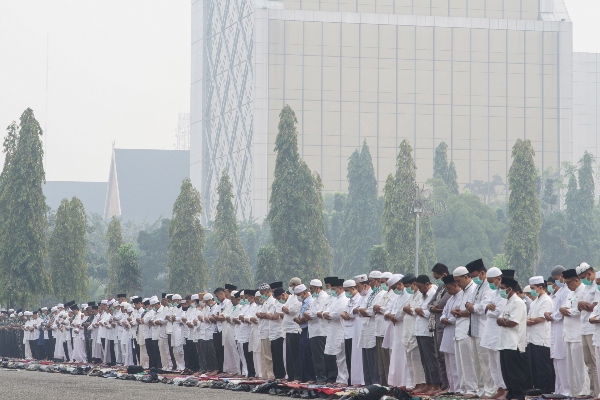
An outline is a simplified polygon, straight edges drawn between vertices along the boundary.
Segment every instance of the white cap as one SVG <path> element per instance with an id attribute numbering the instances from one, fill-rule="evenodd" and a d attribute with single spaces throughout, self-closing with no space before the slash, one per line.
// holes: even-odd
<path id="1" fill-rule="evenodd" d="M 304 284 L 300 284 L 294 288 L 294 294 L 298 295 L 299 294 L 307 290 L 306 286 Z"/>
<path id="2" fill-rule="evenodd" d="M 354 277 L 354 281 L 357 283 L 361 283 L 369 281 L 368 280 L 368 278 L 366 274 L 362 274 Z"/>
<path id="3" fill-rule="evenodd" d="M 390 287 L 394 285 L 400 281 L 402 279 L 403 275 L 399 274 L 394 274 L 388 279 L 387 283 L 388 287 Z"/>
<path id="4" fill-rule="evenodd" d="M 452 275 L 455 277 L 459 276 L 463 276 L 469 274 L 469 272 L 467 268 L 463 266 L 459 266 L 453 271 Z"/>
<path id="5" fill-rule="evenodd" d="M 134 308 L 130 306 L 131 307 L 129 307 L 125 310 L 129 313 L 133 312 L 134 310 Z"/>
<path id="6" fill-rule="evenodd" d="M 20 317 L 23 316 L 23 312 L 19 312 L 17 315 Z"/>
<path id="7" fill-rule="evenodd" d="M 117 301 L 113 299 L 110 300 L 106 303 L 108 304 L 106 305 L 111 306 L 115 304 L 116 302 L 117 304 Z"/>
<path id="8" fill-rule="evenodd" d="M 42 307 L 41 309 L 42 311 L 46 311 L 49 309 L 46 307 Z"/>
<path id="9" fill-rule="evenodd" d="M 369 273 L 369 278 L 371 278 L 378 279 L 382 277 L 382 273 L 379 271 L 374 270 L 376 271 L 371 271 L 370 275 Z"/>
<path id="10" fill-rule="evenodd" d="M 106 300 L 102 300 L 101 303 L 102 304 L 106 305 L 107 303 L 108 305 L 108 300 L 104 299 Z"/>
<path id="11" fill-rule="evenodd" d="M 158 303 L 158 299 L 154 297 L 152 297 L 149 301 L 151 306 L 152 305 L 153 305 Z"/>
<path id="12" fill-rule="evenodd" d="M 532 285 L 544 284 L 544 280 L 543 276 L 534 276 L 529 279 L 529 284 Z"/>
<path id="13" fill-rule="evenodd" d="M 591 267 L 588 263 L 584 262 L 581 262 L 576 268 L 576 273 L 579 275 L 585 272 L 591 268 Z"/>
<path id="14" fill-rule="evenodd" d="M 214 299 L 214 296 L 212 294 L 208 293 L 207 293 L 203 296 L 203 300 L 206 301 L 208 301 Z"/>
<path id="15" fill-rule="evenodd" d="M 53 313 L 57 311 L 59 309 L 55 306 L 51 308 L 51 312 Z"/>
<path id="16" fill-rule="evenodd" d="M 119 306 L 122 307 L 128 307 L 129 304 L 126 302 L 121 302 Z"/>
<path id="17" fill-rule="evenodd" d="M 181 300 L 182 298 L 179 294 L 175 294 L 172 296 L 172 300 Z"/>
<path id="18" fill-rule="evenodd" d="M 191 295 L 191 300 L 198 300 L 199 298 L 198 294 L 195 294 Z"/>
<path id="19" fill-rule="evenodd" d="M 230 291 L 230 295 L 233 296 L 237 293 L 239 292 L 236 290 L 232 290 L 234 291 Z"/>
<path id="20" fill-rule="evenodd" d="M 261 295 L 260 291 L 258 291 L 256 292 L 254 297 L 260 297 Z"/>
<path id="21" fill-rule="evenodd" d="M 14 312 L 14 308 L 13 310 L 12 308 L 8 310 L 9 313 L 13 313 Z"/>
<path id="22" fill-rule="evenodd" d="M 13 313 L 11 313 L 9 317 L 11 318 L 15 318 L 15 314 Z"/>
<path id="23" fill-rule="evenodd" d="M 89 308 L 88 304 L 85 303 L 81 305 L 82 310 L 87 310 L 85 309 Z"/>
<path id="24" fill-rule="evenodd" d="M 57 308 L 64 308 L 64 304 L 60 303 L 58 305 L 57 303 Z"/>
<path id="25" fill-rule="evenodd" d="M 487 272 L 486 277 L 489 278 L 496 278 L 502 275 L 502 273 L 500 269 L 496 267 L 491 267 Z"/>
<path id="26" fill-rule="evenodd" d="M 523 290 L 524 293 L 527 293 L 531 291 L 531 289 L 530 285 L 528 285 L 524 287 Z"/>
<path id="27" fill-rule="evenodd" d="M 343 283 L 343 288 L 355 287 L 356 286 L 356 282 L 353 280 L 345 280 Z"/>
<path id="28" fill-rule="evenodd" d="M 240 296 L 244 296 L 245 295 L 245 291 L 243 289 L 240 293 Z"/>
<path id="29" fill-rule="evenodd" d="M 24 316 L 32 316 L 33 314 L 33 313 L 29 311 L 25 311 L 24 314 Z"/>
<path id="30" fill-rule="evenodd" d="M 314 279 L 310 281 L 310 286 L 321 287 L 322 287 L 322 282 L 318 279 Z"/>
<path id="31" fill-rule="evenodd" d="M 394 275 L 390 272 L 385 272 L 381 274 L 381 278 L 389 279 Z"/>

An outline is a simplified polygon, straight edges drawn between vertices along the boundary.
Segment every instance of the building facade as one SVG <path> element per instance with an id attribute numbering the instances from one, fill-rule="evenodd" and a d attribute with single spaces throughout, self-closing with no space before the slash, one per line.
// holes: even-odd
<path id="1" fill-rule="evenodd" d="M 274 144 L 278 129 L 279 111 L 288 103 L 297 115 L 300 153 L 311 169 L 321 175 L 325 192 L 347 191 L 346 171 L 348 156 L 366 140 L 370 147 L 380 191 L 388 175 L 395 171 L 395 159 L 400 142 L 406 138 L 413 148 L 419 182 L 432 177 L 434 149 L 443 141 L 448 144 L 449 158 L 456 164 L 460 188 L 474 181 L 490 182 L 498 175 L 505 184 L 511 161 L 511 149 L 518 137 L 532 140 L 539 169 L 558 169 L 562 161 L 572 161 L 574 152 L 573 125 L 573 77 L 572 26 L 562 0 L 203 0 L 192 0 L 192 65 L 190 175 L 195 186 L 202 192 L 205 219 L 214 219 L 217 187 L 221 172 L 227 168 L 233 180 L 238 218 L 262 218 L 268 213 L 268 200 L 275 162 Z"/>

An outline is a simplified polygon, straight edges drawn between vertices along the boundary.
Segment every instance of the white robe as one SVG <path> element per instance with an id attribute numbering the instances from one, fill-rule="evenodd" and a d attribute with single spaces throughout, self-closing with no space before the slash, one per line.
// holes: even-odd
<path id="1" fill-rule="evenodd" d="M 396 296 L 390 308 L 390 313 L 399 321 L 391 325 L 392 332 L 391 348 L 393 356 L 390 357 L 390 364 L 388 376 L 388 385 L 397 386 L 414 387 L 408 368 L 406 346 L 404 345 L 403 338 L 405 323 L 405 314 L 402 309 L 407 305 L 411 295 L 405 291 L 402 295 Z"/>
<path id="2" fill-rule="evenodd" d="M 353 347 L 351 359 L 351 385 L 364 385 L 364 380 L 362 356 L 362 349 L 358 348 L 358 344 L 362 331 L 362 318 L 359 313 L 351 315 L 354 317 L 353 336 L 352 347 Z M 366 303 L 366 297 L 358 295 L 356 297 L 356 304 L 353 305 L 354 309 L 363 307 L 363 303 Z"/>

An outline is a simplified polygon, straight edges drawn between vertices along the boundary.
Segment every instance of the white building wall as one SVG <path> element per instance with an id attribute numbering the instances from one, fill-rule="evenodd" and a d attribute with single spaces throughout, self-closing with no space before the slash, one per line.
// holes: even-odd
<path id="1" fill-rule="evenodd" d="M 599 89 L 600 81 L 600 55 L 593 53 L 573 53 L 573 162 L 578 162 L 586 150 L 591 153 L 596 157 L 600 157 L 600 139 L 599 135 L 600 113 Z"/>

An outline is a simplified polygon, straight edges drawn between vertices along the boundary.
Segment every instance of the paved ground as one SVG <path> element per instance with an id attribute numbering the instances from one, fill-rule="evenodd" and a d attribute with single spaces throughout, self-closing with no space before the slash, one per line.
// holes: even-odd
<path id="1" fill-rule="evenodd" d="M 264 400 L 269 399 L 273 400 L 273 396 L 247 393 L 241 393 L 222 390 L 193 387 L 182 387 L 158 383 L 153 384 L 134 381 L 127 381 L 112 379 L 32 371 L 0 369 L 0 399 L 33 399 L 52 400 L 56 399 L 111 400 L 135 400 L 139 399 L 148 400 L 185 400 L 189 399 L 216 400 L 247 400 Z"/>

